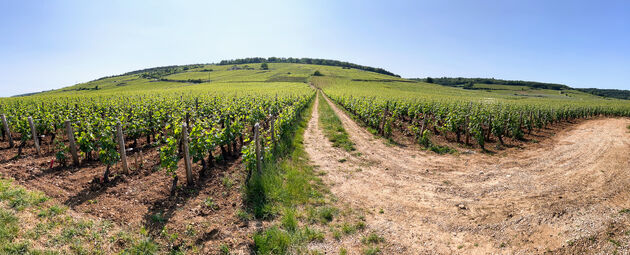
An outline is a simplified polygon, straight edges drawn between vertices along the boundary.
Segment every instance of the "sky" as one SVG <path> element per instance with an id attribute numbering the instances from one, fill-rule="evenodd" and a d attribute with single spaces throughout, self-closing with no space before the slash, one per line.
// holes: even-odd
<path id="1" fill-rule="evenodd" d="M 516 0 L 364 1 L 321 0 L 315 1 L 173 1 L 164 0 L 142 1 L 58 1 L 0 0 L 0 97 L 59 88 L 129 71 L 158 66 L 217 62 L 221 60 L 248 57 L 307 57 L 333 59 L 384 68 L 405 77 L 483 77 L 560 83 L 575 87 L 630 89 L 630 1 L 535 0 L 525 1 Z"/>

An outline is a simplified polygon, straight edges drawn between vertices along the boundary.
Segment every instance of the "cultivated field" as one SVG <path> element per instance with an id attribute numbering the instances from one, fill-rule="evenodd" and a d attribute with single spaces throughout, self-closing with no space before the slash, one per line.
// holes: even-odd
<path id="1" fill-rule="evenodd" d="M 399 78 L 381 69 L 347 65 L 339 62 L 249 63 L 236 61 L 215 65 L 193 65 L 146 69 L 25 97 L 0 99 L 0 113 L 5 116 L 0 152 L 0 253 L 155 254 L 455 254 L 630 253 L 630 101 L 603 98 L 571 89 L 539 89 L 523 86 L 476 84 L 469 90 Z"/>

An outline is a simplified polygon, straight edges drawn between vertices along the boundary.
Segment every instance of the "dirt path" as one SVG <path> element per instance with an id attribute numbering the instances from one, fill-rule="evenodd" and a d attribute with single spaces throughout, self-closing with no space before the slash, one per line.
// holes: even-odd
<path id="1" fill-rule="evenodd" d="M 331 103 L 361 155 L 352 155 L 332 147 L 318 128 L 318 118 L 316 109 L 305 136 L 306 149 L 315 165 L 327 173 L 324 178 L 340 201 L 368 212 L 366 219 L 370 228 L 381 233 L 390 244 L 384 249 L 389 253 L 417 254 L 432 253 L 539 253 L 556 250 L 581 240 L 601 234 L 609 229 L 611 224 L 623 221 L 628 230 L 628 214 L 619 214 L 620 210 L 630 208 L 630 135 L 626 127 L 630 123 L 629 119 L 597 119 L 583 122 L 525 150 L 511 151 L 505 155 L 483 155 L 478 153 L 457 155 L 440 155 L 415 149 L 390 146 L 366 131 Z M 629 249 L 627 243 L 620 246 L 606 240 L 595 244 L 593 250 Z M 340 158 L 347 158 L 346 162 L 339 162 Z"/>

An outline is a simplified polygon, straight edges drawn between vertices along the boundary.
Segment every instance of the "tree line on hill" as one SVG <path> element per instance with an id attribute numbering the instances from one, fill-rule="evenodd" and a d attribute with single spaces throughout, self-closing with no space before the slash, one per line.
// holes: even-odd
<path id="1" fill-rule="evenodd" d="M 426 77 L 428 78 L 418 78 L 412 80 L 417 80 L 429 83 L 434 83 L 447 86 L 465 86 L 471 84 L 495 84 L 500 85 L 521 86 L 525 86 L 533 88 L 542 89 L 550 89 L 554 90 L 573 89 L 566 85 L 561 84 L 547 83 L 529 81 L 513 80 L 505 80 L 490 78 L 466 78 L 460 77 L 452 78 L 448 77 L 436 78 Z"/>
<path id="2" fill-rule="evenodd" d="M 573 88 L 563 84 L 548 83 L 516 80 L 506 80 L 490 78 L 469 78 L 457 77 L 453 78 L 449 77 L 436 78 L 428 77 L 426 78 L 415 78 L 410 80 L 413 80 L 438 84 L 446 86 L 458 87 L 462 87 L 466 89 L 472 89 L 474 84 L 491 84 L 515 86 L 524 86 L 537 89 L 565 90 L 575 90 L 599 96 L 619 99 L 630 100 L 630 91 L 628 90 L 609 89 L 587 88 Z"/>
<path id="3" fill-rule="evenodd" d="M 321 65 L 332 66 L 336 66 L 344 68 L 352 68 L 367 71 L 388 75 L 397 77 L 401 77 L 400 76 L 381 68 L 370 67 L 342 61 L 322 59 L 310 58 L 286 58 L 270 57 L 268 58 L 257 57 L 253 58 L 248 58 L 228 60 L 223 60 L 218 63 L 218 65 L 234 65 L 243 64 L 266 63 L 287 63 L 308 64 Z"/>
<path id="4" fill-rule="evenodd" d="M 587 93 L 599 96 L 606 97 L 621 99 L 630 100 L 630 92 L 629 90 L 609 89 L 587 88 L 577 88 L 575 89 L 586 93 Z"/>
<path id="5" fill-rule="evenodd" d="M 146 73 L 166 73 L 171 74 L 186 71 L 190 69 L 204 67 L 204 64 L 192 64 L 190 65 L 177 65 L 158 67 L 148 68 L 134 71 L 125 73 L 123 75 L 141 74 Z"/>

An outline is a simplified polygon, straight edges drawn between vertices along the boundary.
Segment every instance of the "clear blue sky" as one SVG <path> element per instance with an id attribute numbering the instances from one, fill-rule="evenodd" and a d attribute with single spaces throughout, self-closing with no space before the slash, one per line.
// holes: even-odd
<path id="1" fill-rule="evenodd" d="M 333 1 L 68 1 L 20 1 L 0 0 L 0 96 L 58 88 L 106 76 L 149 67 L 178 64 L 205 63 L 241 57 L 310 57 L 335 59 L 384 68 L 405 77 L 447 76 L 488 77 L 561 83 L 576 87 L 592 87 L 630 89 L 630 1 L 537 0 L 533 1 L 500 0 L 490 1 Z"/>

